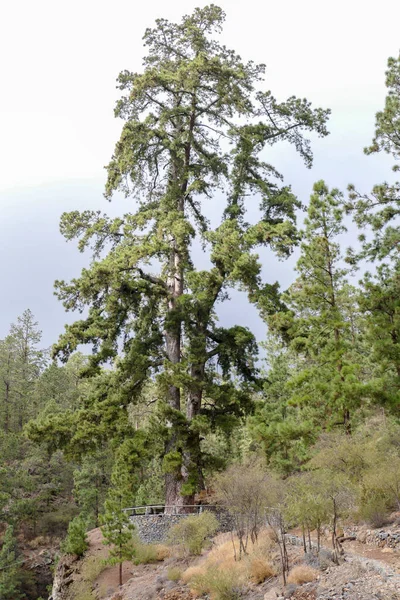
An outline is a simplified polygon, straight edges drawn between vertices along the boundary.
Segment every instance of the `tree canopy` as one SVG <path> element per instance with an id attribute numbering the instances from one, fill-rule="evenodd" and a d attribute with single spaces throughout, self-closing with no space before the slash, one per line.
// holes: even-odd
<path id="1" fill-rule="evenodd" d="M 288 256 L 298 240 L 295 225 L 296 209 L 301 205 L 274 167 L 266 161 L 267 148 L 281 142 L 293 144 L 308 168 L 312 163 L 312 150 L 305 131 L 325 136 L 329 110 L 313 109 L 308 101 L 293 96 L 281 103 L 262 87 L 266 67 L 245 61 L 217 41 L 226 15 L 220 8 L 211 4 L 174 24 L 159 18 L 154 29 L 145 30 L 144 41 L 147 50 L 142 73 L 122 72 L 117 80 L 122 94 L 114 113 L 125 122 L 107 171 L 106 197 L 111 200 L 116 191 L 132 198 L 133 211 L 113 220 L 97 211 L 74 212 L 62 215 L 61 231 L 68 240 L 77 239 L 80 251 L 91 248 L 94 260 L 78 279 L 56 283 L 57 293 L 67 310 L 88 311 L 84 318 L 66 327 L 53 353 L 65 361 L 81 343 L 93 345 L 86 375 L 99 375 L 101 365 L 112 365 L 112 369 L 101 374 L 98 388 L 76 419 L 64 421 L 73 435 L 116 437 L 129 435 L 126 418 L 122 412 L 139 397 L 145 383 L 154 380 L 157 384 L 159 430 L 165 442 L 164 463 L 167 484 L 167 504 L 186 503 L 202 485 L 202 463 L 201 438 L 211 429 L 228 429 L 248 408 L 258 377 L 256 365 L 257 347 L 253 333 L 239 324 L 228 329 L 218 325 L 215 307 L 227 298 L 232 286 L 247 292 L 250 301 L 263 308 L 276 290 L 272 283 L 262 281 L 258 248 L 267 247 L 280 257 Z M 194 247 L 198 241 L 208 256 L 209 269 L 197 268 Z M 247 212 L 257 202 L 260 214 L 256 223 L 247 222 Z M 221 216 L 215 225 L 215 212 Z"/>

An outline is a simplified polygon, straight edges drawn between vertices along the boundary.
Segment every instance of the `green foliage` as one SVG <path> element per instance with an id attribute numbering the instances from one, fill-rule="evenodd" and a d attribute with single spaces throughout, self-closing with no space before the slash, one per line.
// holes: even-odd
<path id="1" fill-rule="evenodd" d="M 88 543 L 86 533 L 87 529 L 87 525 L 85 521 L 82 517 L 77 517 L 69 523 L 67 536 L 63 543 L 61 548 L 64 553 L 74 554 L 80 557 L 84 554 L 88 547 Z"/>
<path id="2" fill-rule="evenodd" d="M 200 555 L 208 540 L 218 530 L 218 521 L 215 515 L 209 511 L 205 511 L 197 515 L 191 515 L 182 519 L 180 522 L 171 527 L 168 537 L 170 544 L 178 544 L 187 554 L 194 555 Z"/>
<path id="3" fill-rule="evenodd" d="M 14 528 L 9 524 L 4 535 L 0 553 L 0 598 L 3 600 L 18 600 L 23 598 L 23 595 L 19 592 L 21 579 L 20 566 L 20 561 L 17 554 L 16 541 L 14 535 Z"/>
<path id="4" fill-rule="evenodd" d="M 112 475 L 112 484 L 109 490 L 103 513 L 100 518 L 104 540 L 104 543 L 110 547 L 108 560 L 109 564 L 119 564 L 120 582 L 122 586 L 122 563 L 127 560 L 132 560 L 135 554 L 135 547 L 133 535 L 134 527 L 129 518 L 128 513 L 123 509 L 131 504 L 134 494 L 132 488 L 132 478 L 126 465 L 122 459 L 115 463 Z"/>
<path id="5" fill-rule="evenodd" d="M 168 569 L 167 576 L 170 581 L 177 582 L 181 579 L 182 574 L 182 570 L 177 567 L 172 567 Z"/>
<path id="6" fill-rule="evenodd" d="M 380 260 L 390 256 L 397 261 L 398 252 L 397 248 L 399 232 L 399 228 L 397 220 L 400 213 L 400 182 L 391 183 L 385 182 L 374 186 L 371 194 L 367 195 L 358 192 L 353 184 L 349 186 L 349 199 L 347 203 L 347 210 L 352 213 L 356 222 L 361 229 L 371 228 L 373 235 L 372 239 L 363 232 L 360 237 L 363 244 L 361 256 Z M 398 161 L 400 153 L 400 56 L 388 58 L 388 69 L 386 73 L 386 86 L 388 90 L 384 109 L 376 114 L 376 124 L 375 135 L 370 146 L 364 149 L 366 154 L 374 154 L 382 151 L 392 156 L 396 162 L 393 169 L 396 173 L 399 169 Z"/>
<path id="7" fill-rule="evenodd" d="M 337 189 L 329 190 L 324 181 L 314 184 L 314 192 L 310 200 L 301 247 L 301 254 L 296 267 L 299 275 L 296 281 L 282 297 L 286 310 L 272 315 L 268 320 L 271 331 L 289 346 L 285 370 L 277 364 L 273 377 L 280 377 L 282 402 L 283 435 L 288 439 L 300 440 L 303 445 L 312 442 L 316 427 L 327 427 L 342 426 L 348 433 L 351 429 L 353 415 L 360 405 L 365 392 L 359 362 L 361 353 L 358 345 L 353 342 L 357 331 L 359 314 L 354 290 L 346 282 L 347 270 L 343 268 L 338 237 L 345 231 L 341 203 L 342 196 Z M 294 369 L 289 363 L 294 360 Z M 287 409 L 295 406 L 295 411 Z M 280 433 L 276 427 L 279 440 Z"/>
<path id="8" fill-rule="evenodd" d="M 139 539 L 135 538 L 134 545 L 134 557 L 133 561 L 135 565 L 142 564 L 151 564 L 159 562 L 165 559 L 169 554 L 168 549 L 166 546 L 151 544 L 142 543 Z"/>
<path id="9" fill-rule="evenodd" d="M 94 348 L 84 374 L 99 379 L 84 407 L 64 419 L 52 417 L 30 427 L 30 437 L 63 446 L 74 456 L 83 455 L 109 438 L 116 444 L 134 435 L 131 405 L 142 405 L 142 392 L 154 382 L 157 406 L 151 423 L 141 419 L 150 444 L 155 444 L 164 459 L 167 503 L 182 503 L 182 495 L 192 499 L 195 491 L 203 486 L 203 450 L 201 442 L 204 427 L 228 435 L 252 406 L 252 397 L 258 383 L 257 346 L 254 336 L 245 326 L 218 327 L 215 306 L 228 298 L 227 290 L 234 286 L 248 293 L 249 300 L 264 310 L 274 286 L 263 284 L 258 247 L 267 247 L 282 259 L 290 254 L 297 241 L 295 218 L 300 203 L 288 187 L 280 183 L 281 175 L 264 160 L 264 152 L 279 141 L 293 145 L 308 168 L 313 158 L 307 132 L 325 136 L 329 110 L 313 109 L 309 102 L 292 96 L 282 103 L 262 87 L 265 67 L 242 59 L 217 41 L 225 19 L 224 11 L 212 4 L 195 10 L 176 24 L 161 18 L 143 35 L 147 52 L 141 73 L 122 71 L 117 81 L 122 94 L 114 113 L 124 121 L 121 135 L 107 169 L 106 197 L 111 200 L 118 191 L 137 200 L 135 211 L 114 219 L 95 211 L 75 211 L 62 215 L 60 229 L 66 240 L 77 240 L 79 250 L 92 249 L 93 261 L 73 282 L 56 282 L 57 295 L 67 310 L 86 310 L 85 317 L 68 326 L 53 351 L 64 361 L 82 344 L 90 343 Z M 221 221 L 214 226 L 208 220 L 202 207 L 209 197 L 221 200 Z M 197 239 L 208 252 L 209 269 L 198 270 L 193 259 L 193 244 Z M 260 212 L 259 222 L 250 223 L 246 216 L 256 197 Z M 112 363 L 114 368 L 102 373 L 102 365 Z"/>
<path id="10" fill-rule="evenodd" d="M 74 497 L 79 507 L 80 515 L 84 517 L 90 527 L 99 527 L 99 519 L 110 483 L 112 464 L 114 457 L 112 451 L 108 448 L 105 449 L 97 451 L 93 454 L 86 455 L 79 466 L 74 470 Z"/>
<path id="11" fill-rule="evenodd" d="M 242 581 L 238 580 L 228 569 L 220 568 L 217 566 L 213 566 L 206 570 L 205 574 L 200 573 L 191 578 L 190 583 L 191 587 L 200 595 L 209 594 L 216 600 L 242 600 L 245 588 L 245 587 Z"/>

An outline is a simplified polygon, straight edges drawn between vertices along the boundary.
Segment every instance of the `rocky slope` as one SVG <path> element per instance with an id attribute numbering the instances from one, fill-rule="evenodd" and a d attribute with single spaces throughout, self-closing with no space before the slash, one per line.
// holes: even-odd
<path id="1" fill-rule="evenodd" d="M 100 530 L 94 530 L 89 534 L 90 548 L 84 560 L 76 560 L 72 557 L 62 557 L 56 573 L 51 600 L 193 600 L 195 596 L 188 586 L 179 581 L 170 581 L 171 569 L 183 571 L 194 564 L 198 564 L 205 560 L 205 556 L 195 559 L 188 559 L 169 557 L 155 564 L 142 565 L 124 564 L 124 585 L 118 589 L 117 567 L 103 567 L 107 551 L 102 542 Z M 289 598 L 296 600 L 400 600 L 400 549 L 392 549 L 387 553 L 384 546 L 379 547 L 355 540 L 347 548 L 340 565 L 336 566 L 329 560 L 319 566 L 315 580 L 301 585 L 292 583 L 283 588 L 280 577 L 272 577 L 261 584 L 248 583 L 243 590 L 242 600 L 283 600 Z M 290 558 L 292 564 L 301 564 L 305 560 L 301 548 L 295 545 L 290 545 Z M 312 564 L 314 559 L 311 554 L 305 561 Z"/>

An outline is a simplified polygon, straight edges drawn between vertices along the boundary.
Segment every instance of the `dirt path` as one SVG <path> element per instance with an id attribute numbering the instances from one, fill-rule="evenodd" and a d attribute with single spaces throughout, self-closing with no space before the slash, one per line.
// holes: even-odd
<path id="1" fill-rule="evenodd" d="M 356 557 L 358 556 L 367 559 L 379 561 L 391 567 L 395 572 L 400 574 L 400 551 L 390 548 L 381 548 L 374 545 L 358 542 L 360 541 L 347 541 L 342 544 L 345 553 Z M 331 549 L 331 539 L 322 536 L 321 543 L 327 549 Z M 301 529 L 295 529 L 290 531 L 290 534 L 301 538 Z M 312 533 L 311 538 L 312 542 L 316 543 L 316 537 Z"/>
<path id="2" fill-rule="evenodd" d="M 390 548 L 380 548 L 372 546 L 355 541 L 345 542 L 343 545 L 344 550 L 348 553 L 354 556 L 358 556 L 378 561 L 388 565 L 397 573 L 400 574 L 400 552 Z"/>

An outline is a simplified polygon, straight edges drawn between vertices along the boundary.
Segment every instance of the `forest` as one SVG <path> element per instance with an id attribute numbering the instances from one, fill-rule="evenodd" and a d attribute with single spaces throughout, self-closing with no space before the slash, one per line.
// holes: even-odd
<path id="1" fill-rule="evenodd" d="M 27 546 L 44 542 L 78 554 L 85 550 L 85 532 L 100 526 L 111 545 L 129 547 L 122 531 L 126 518 L 123 508 L 164 503 L 167 511 L 219 496 L 235 501 L 226 481 L 245 480 L 245 472 L 271 477 L 275 505 L 280 505 L 287 523 L 303 527 L 303 534 L 346 517 L 380 527 L 394 510 L 400 511 L 400 184 L 396 179 L 400 155 L 400 55 L 388 59 L 385 76 L 387 94 L 365 154 L 387 153 L 393 160 L 393 173 L 371 190 L 337 189 L 317 180 L 308 198 L 298 198 L 268 159 L 268 150 L 277 144 L 293 146 L 305 168 L 313 168 L 312 140 L 328 135 L 330 110 L 294 96 L 279 101 L 266 86 L 264 65 L 246 61 L 217 41 L 226 16 L 218 6 L 209 5 L 175 23 L 162 19 L 144 33 L 145 55 L 142 72 L 121 71 L 118 80 L 120 95 L 114 115 L 124 123 L 107 169 L 105 196 L 110 202 L 117 193 L 131 198 L 132 211 L 113 219 L 100 210 L 63 213 L 59 232 L 81 252 L 91 252 L 91 260 L 74 280 L 55 282 L 55 293 L 67 312 L 80 313 L 51 348 L 42 348 L 40 326 L 28 307 L 0 342 L 0 501 L 2 544 L 0 551 L 0 597 L 4 600 L 37 599 L 46 591 L 24 567 Z M 259 344 L 253 331 L 241 325 L 222 327 L 217 316 L 235 289 L 245 293 L 265 324 L 265 339 Z M 264 277 L 266 255 L 286 260 L 296 250 L 298 258 L 292 284 L 286 290 Z M 208 265 L 199 267 L 200 248 Z M 347 232 L 357 226 L 358 239 Z"/>

